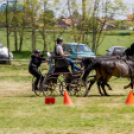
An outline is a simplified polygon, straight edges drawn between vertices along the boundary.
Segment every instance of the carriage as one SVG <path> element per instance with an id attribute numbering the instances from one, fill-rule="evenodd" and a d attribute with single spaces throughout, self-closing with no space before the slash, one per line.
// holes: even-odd
<path id="1" fill-rule="evenodd" d="M 55 95 L 58 96 L 63 95 L 63 94 L 65 90 L 68 91 L 69 95 L 74 96 L 83 96 L 84 93 L 87 89 L 87 84 L 83 83 L 83 81 L 81 79 L 82 73 L 84 72 L 80 71 L 73 73 L 71 73 L 69 69 L 69 64 L 65 57 L 57 56 L 52 56 L 50 59 L 50 68 L 48 72 L 47 73 L 43 73 L 43 70 L 42 72 L 44 79 L 43 77 L 43 81 L 41 85 L 41 89 L 39 91 L 35 90 L 34 89 L 34 85 L 35 79 L 33 76 L 32 83 L 32 89 L 37 96 L 39 96 L 43 95 L 47 97 L 47 96 L 51 96 Z M 55 64 L 52 64 L 53 63 Z"/>

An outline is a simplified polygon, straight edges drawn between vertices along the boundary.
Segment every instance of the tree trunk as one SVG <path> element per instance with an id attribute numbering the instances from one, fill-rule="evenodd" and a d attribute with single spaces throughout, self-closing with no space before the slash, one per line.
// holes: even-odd
<path id="1" fill-rule="evenodd" d="M 14 41 L 15 45 L 14 43 L 15 47 L 15 51 L 18 52 L 18 47 L 17 34 L 17 29 L 15 25 L 14 30 Z"/>
<path id="2" fill-rule="evenodd" d="M 45 32 L 45 28 L 43 28 L 43 37 L 44 43 L 44 47 L 43 51 L 45 52 L 47 49 L 46 41 Z"/>
<path id="3" fill-rule="evenodd" d="M 8 64 L 10 64 L 10 48 L 9 35 L 9 31 L 8 18 L 8 13 L 7 8 L 8 10 L 8 4 L 6 7 L 6 21 L 7 33 L 7 42 L 8 54 Z"/>
<path id="4" fill-rule="evenodd" d="M 82 43 L 84 43 L 85 34 L 83 30 L 84 29 L 84 25 L 86 14 L 86 0 L 82 0 L 82 10 L 83 14 L 82 19 L 82 29 L 83 33 L 82 34 Z"/>
<path id="5" fill-rule="evenodd" d="M 23 51 L 22 50 L 23 40 L 23 34 L 20 38 L 20 39 L 19 52 Z"/>
<path id="6" fill-rule="evenodd" d="M 36 50 L 36 37 L 35 28 L 32 28 L 32 51 Z"/>

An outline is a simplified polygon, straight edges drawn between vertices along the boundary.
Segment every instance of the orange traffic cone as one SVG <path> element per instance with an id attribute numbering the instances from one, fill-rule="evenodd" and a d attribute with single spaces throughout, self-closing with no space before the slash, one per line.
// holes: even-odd
<path id="1" fill-rule="evenodd" d="M 73 104 L 67 92 L 68 91 L 64 91 L 64 104 L 69 105 L 73 105 Z"/>
<path id="2" fill-rule="evenodd" d="M 130 91 L 130 92 L 127 98 L 126 103 L 128 105 L 133 105 L 133 91 Z"/>

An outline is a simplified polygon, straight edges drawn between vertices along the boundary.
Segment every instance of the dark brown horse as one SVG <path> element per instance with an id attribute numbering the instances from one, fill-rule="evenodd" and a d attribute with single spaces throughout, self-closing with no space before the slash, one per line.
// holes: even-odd
<path id="1" fill-rule="evenodd" d="M 105 85 L 108 83 L 109 79 L 113 76 L 120 78 L 120 77 L 125 78 L 130 78 L 131 80 L 131 84 L 133 89 L 134 77 L 134 59 L 130 57 L 131 58 L 110 57 L 100 57 L 98 58 L 87 58 L 83 59 L 83 64 L 85 67 L 85 71 L 82 79 L 84 80 L 82 81 L 86 81 L 87 78 L 89 74 L 92 70 L 95 70 L 96 72 L 96 76 L 91 82 L 88 89 L 84 95 L 85 96 L 87 95 L 93 84 L 97 81 L 99 90 L 102 88 L 103 91 L 106 96 L 108 95 L 105 89 Z M 98 83 L 101 82 L 101 84 Z"/>

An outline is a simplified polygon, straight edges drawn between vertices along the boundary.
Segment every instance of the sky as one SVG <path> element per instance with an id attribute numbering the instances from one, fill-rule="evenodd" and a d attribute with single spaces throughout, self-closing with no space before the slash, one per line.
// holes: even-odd
<path id="1" fill-rule="evenodd" d="M 127 15 L 126 17 L 127 14 L 131 14 L 132 12 L 132 7 L 134 7 L 134 0 L 123 0 L 124 2 L 127 6 L 128 7 L 131 9 L 127 10 L 127 13 L 126 11 L 125 15 L 120 15 L 116 17 L 119 19 L 126 19 Z"/>
<path id="2" fill-rule="evenodd" d="M 121 12 L 121 14 L 115 15 L 115 17 L 114 17 L 115 19 L 122 19 L 122 20 L 127 19 L 127 14 L 131 14 L 132 13 L 132 4 L 134 8 L 134 0 L 123 0 L 124 3 L 129 9 L 127 9 L 127 11 Z M 64 3 L 63 0 L 60 0 L 61 1 L 61 5 L 63 6 L 61 8 L 63 8 L 66 9 L 65 11 L 68 16 L 68 9 L 66 9 L 67 8 L 67 4 L 66 3 L 67 0 L 64 0 Z M 62 13 L 62 10 L 58 11 L 56 14 L 56 17 L 58 17 L 61 16 Z M 81 3 L 82 0 L 76 0 L 77 2 Z M 110 0 L 113 1 L 113 0 Z M 81 10 L 81 9 L 80 10 Z M 80 12 L 81 12 L 81 11 Z"/>
<path id="3" fill-rule="evenodd" d="M 132 12 L 132 4 L 134 8 L 134 0 L 123 0 L 125 4 L 126 5 L 128 5 L 126 6 L 130 8 L 127 10 L 128 11 L 115 16 L 114 18 L 117 19 L 126 19 L 127 18 L 127 14 L 131 14 Z M 56 17 L 56 18 L 62 15 L 63 12 L 62 12 L 64 8 L 64 13 L 65 11 L 66 15 L 69 15 L 67 4 L 67 2 L 66 4 L 67 0 L 60 0 L 60 6 L 61 10 L 57 9 L 60 11 L 58 11 L 55 9 L 53 9 L 55 13 Z M 6 0 L 0 0 L 0 3 L 6 2 Z M 80 2 L 81 4 L 81 0 L 75 0 L 79 3 Z M 47 0 L 51 2 L 54 0 Z M 8 1 L 12 1 L 14 0 L 10 0 Z M 81 8 L 79 11 L 81 12 Z M 114 0 L 110 0 L 112 1 Z M 54 8 L 53 6 L 52 8 Z"/>
<path id="4" fill-rule="evenodd" d="M 134 0 L 124 0 L 124 2 L 130 3 L 130 4 L 134 3 Z"/>

